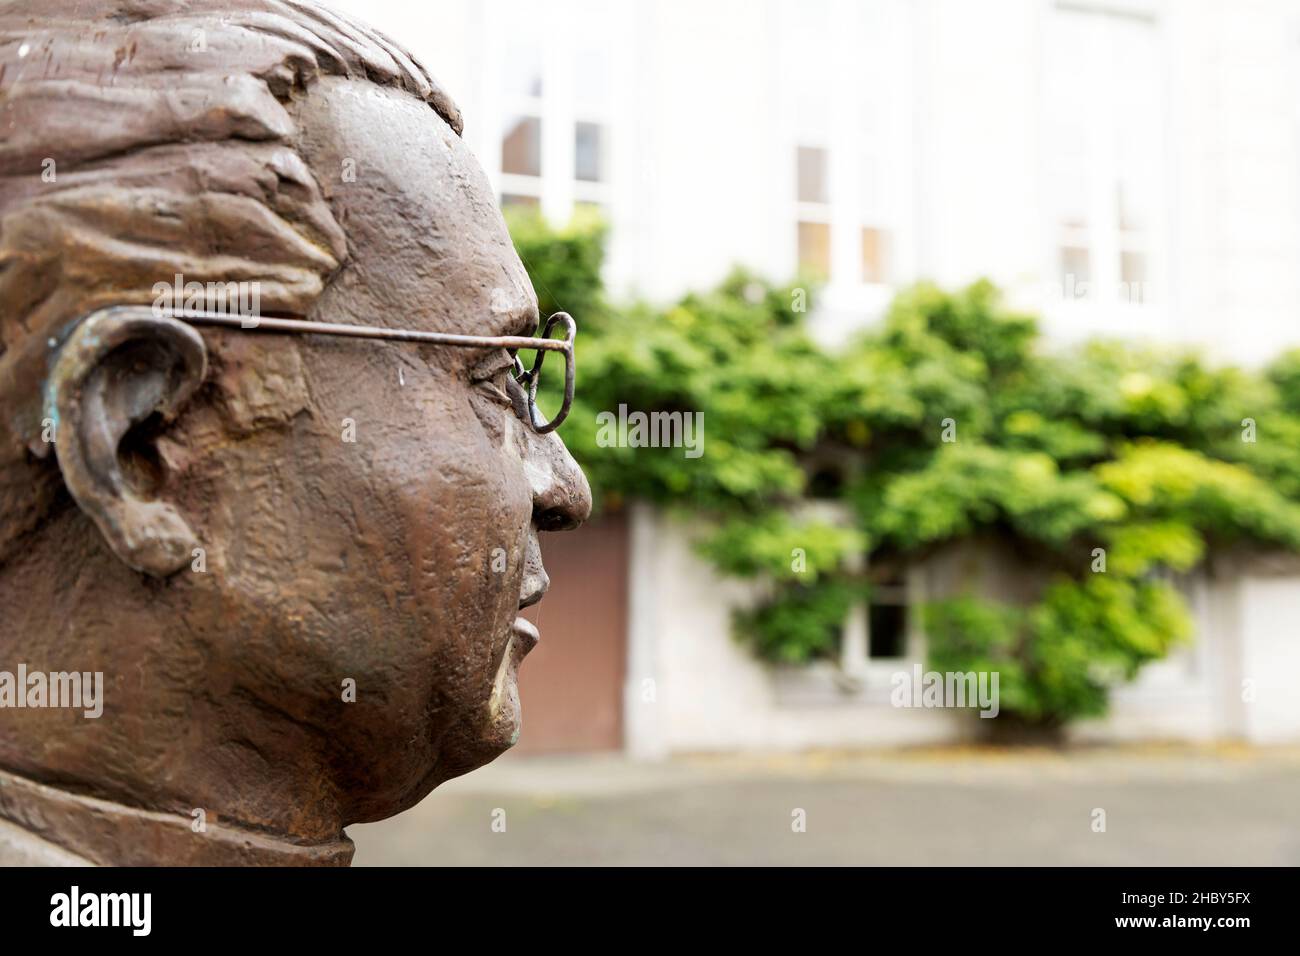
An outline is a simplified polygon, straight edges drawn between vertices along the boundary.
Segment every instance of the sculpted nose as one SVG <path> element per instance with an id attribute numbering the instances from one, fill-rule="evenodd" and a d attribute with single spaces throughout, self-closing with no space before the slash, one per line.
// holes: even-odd
<path id="1" fill-rule="evenodd" d="M 529 476 L 533 500 L 533 524 L 540 531 L 554 531 L 571 530 L 579 526 L 589 516 L 592 504 L 590 487 L 586 477 L 556 434 L 533 435 L 533 452 L 526 466 Z"/>

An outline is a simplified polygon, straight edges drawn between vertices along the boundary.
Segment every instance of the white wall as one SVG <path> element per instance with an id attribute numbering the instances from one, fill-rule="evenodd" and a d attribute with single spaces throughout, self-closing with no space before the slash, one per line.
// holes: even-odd
<path id="1" fill-rule="evenodd" d="M 1263 743 L 1293 742 L 1300 738 L 1300 693 L 1296 687 L 1300 675 L 1300 636 L 1296 627 L 1297 610 L 1300 606 L 1300 576 L 1274 577 L 1251 576 L 1243 579 L 1240 606 L 1243 611 L 1238 679 L 1230 689 L 1240 694 L 1244 736 L 1251 741 Z"/>
<path id="2" fill-rule="evenodd" d="M 721 578 L 691 550 L 692 529 L 685 523 L 643 505 L 633 511 L 629 652 L 625 727 L 628 753 L 645 759 L 690 752 L 892 746 L 966 741 L 985 730 L 973 712 L 894 708 L 889 701 L 889 673 L 911 667 L 911 661 L 878 670 L 865 688 L 842 689 L 845 679 L 829 664 L 787 671 L 761 663 L 731 632 L 731 610 L 749 606 L 761 592 L 754 584 Z M 1195 578 L 1187 598 L 1194 623 L 1194 638 L 1166 659 L 1146 666 L 1135 682 L 1115 688 L 1106 718 L 1081 722 L 1070 729 L 1071 739 L 1083 742 L 1156 740 L 1203 742 L 1226 739 L 1275 744 L 1300 740 L 1300 696 L 1293 685 L 1300 670 L 1300 644 L 1290 623 L 1300 602 L 1300 575 L 1228 574 Z M 978 586 L 1010 595 L 1024 579 L 978 560 Z M 970 555 L 963 552 L 936 560 L 928 587 L 943 590 Z M 1243 700 L 1243 681 L 1250 681 L 1248 699 Z"/>
<path id="3" fill-rule="evenodd" d="M 1198 337 L 1220 353 L 1254 361 L 1267 358 L 1279 345 L 1300 342 L 1300 114 L 1300 12 L 1294 2 L 1257 2 L 1192 6 L 1173 20 L 1174 38 L 1186 47 L 1179 60 L 1187 85 L 1179 113 L 1181 177 L 1177 239 L 1181 260 L 1178 281 L 1187 288 L 1180 301 Z"/>
<path id="4" fill-rule="evenodd" d="M 918 274 L 948 285 L 965 283 L 987 274 L 1008 287 L 1040 282 L 1044 251 L 1039 154 L 1039 96 L 1040 30 L 1038 4 L 1021 0 L 997 0 L 975 4 L 949 0 L 932 0 L 918 4 L 914 72 L 917 89 L 918 160 L 917 193 Z"/>
<path id="5" fill-rule="evenodd" d="M 626 731 L 627 750 L 636 757 L 658 757 L 670 753 L 740 750 L 799 750 L 818 747 L 864 747 L 946 742 L 964 739 L 976 729 L 971 714 L 891 707 L 887 683 L 865 697 L 847 695 L 838 703 L 823 670 L 810 675 L 802 694 L 797 674 L 784 681 L 731 636 L 731 609 L 748 605 L 758 593 L 752 584 L 722 579 L 690 549 L 690 529 L 678 520 L 640 505 L 633 513 L 629 659 Z M 654 700 L 645 699 L 646 680 L 654 681 Z"/>
<path id="6" fill-rule="evenodd" d="M 1075 738 L 1090 740 L 1161 739 L 1201 740 L 1232 739 L 1261 744 L 1300 742 L 1300 694 L 1296 694 L 1296 677 L 1300 672 L 1300 644 L 1293 622 L 1300 600 L 1300 575 L 1292 558 L 1277 556 L 1282 569 L 1262 570 L 1268 558 L 1225 560 L 1220 555 L 1215 573 L 1200 580 L 1190 600 L 1196 631 L 1193 644 L 1144 669 L 1136 682 L 1115 691 L 1109 715 L 1103 720 L 1084 722 L 1074 728 Z"/>

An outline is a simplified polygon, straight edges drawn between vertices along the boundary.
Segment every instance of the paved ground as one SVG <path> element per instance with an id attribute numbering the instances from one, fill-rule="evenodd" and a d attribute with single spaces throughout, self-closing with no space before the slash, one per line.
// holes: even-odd
<path id="1" fill-rule="evenodd" d="M 1300 750 L 1145 748 L 1116 749 L 987 751 L 949 748 L 887 753 L 705 758 L 640 765 L 615 757 L 527 758 L 509 755 L 486 768 L 444 786 L 412 810 L 388 821 L 348 828 L 357 845 L 356 865 L 717 864 L 865 864 L 1300 865 Z M 796 808 L 806 812 L 806 833 L 791 830 Z M 1105 810 L 1105 833 L 1092 832 L 1095 809 Z"/>

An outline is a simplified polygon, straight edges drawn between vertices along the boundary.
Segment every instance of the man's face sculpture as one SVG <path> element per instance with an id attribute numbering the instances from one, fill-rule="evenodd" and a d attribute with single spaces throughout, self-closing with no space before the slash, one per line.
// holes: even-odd
<path id="1" fill-rule="evenodd" d="M 318 321 L 480 335 L 531 335 L 538 323 L 536 298 L 481 171 L 460 137 L 456 109 L 393 44 L 312 7 L 261 1 L 223 4 L 221 21 L 195 4 L 132 3 L 137 19 L 115 17 L 111 2 L 80 32 L 0 13 L 1 123 L 11 135 L 0 156 L 0 300 L 5 312 L 0 360 L 0 531 L 0 670 L 103 671 L 104 716 L 92 722 L 71 711 L 0 711 L 0 770 L 93 797 L 185 819 L 199 806 L 216 819 L 309 841 L 334 839 L 344 824 L 380 819 L 413 805 L 440 782 L 484 764 L 511 746 L 521 729 L 516 670 L 538 635 L 518 614 L 546 591 L 538 533 L 575 527 L 591 508 L 588 484 L 556 434 L 538 434 L 524 418 L 507 350 L 205 328 L 182 331 L 165 319 L 77 337 L 75 318 L 110 303 L 156 303 L 165 282 L 258 282 L 262 312 Z M 42 178 L 44 156 L 57 163 L 57 179 Z M 117 80 L 101 79 L 116 58 Z"/>

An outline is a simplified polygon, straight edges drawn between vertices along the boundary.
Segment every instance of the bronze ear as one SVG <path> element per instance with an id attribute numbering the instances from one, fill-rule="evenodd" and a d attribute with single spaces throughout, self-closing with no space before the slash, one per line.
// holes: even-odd
<path id="1" fill-rule="evenodd" d="M 55 423 L 55 447 L 65 485 L 82 510 L 93 519 L 109 546 L 128 567 L 159 577 L 166 577 L 188 564 L 197 541 L 187 522 L 169 502 L 146 498 L 126 479 L 120 458 L 121 446 L 131 429 L 156 413 L 169 420 L 204 380 L 207 365 L 206 348 L 200 335 L 190 325 L 138 309 L 107 309 L 94 314 L 79 324 L 63 345 L 49 380 L 47 412 Z"/>

